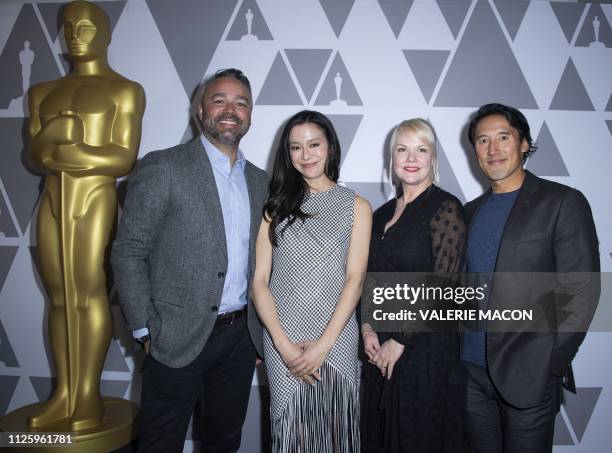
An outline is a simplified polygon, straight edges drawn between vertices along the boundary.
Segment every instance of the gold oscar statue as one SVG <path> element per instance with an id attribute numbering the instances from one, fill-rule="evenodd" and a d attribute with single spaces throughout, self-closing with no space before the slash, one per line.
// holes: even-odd
<path id="1" fill-rule="evenodd" d="M 73 1 L 63 8 L 64 35 L 73 65 L 73 71 L 60 79 L 33 86 L 29 92 L 30 124 L 29 161 L 35 170 L 46 175 L 38 214 L 37 235 L 40 272 L 50 300 L 49 331 L 57 378 L 56 390 L 48 401 L 27 407 L 27 428 L 31 430 L 83 432 L 91 439 L 91 434 L 107 428 L 116 433 L 118 429 L 110 427 L 113 412 L 135 412 L 128 401 L 100 396 L 100 380 L 103 364 L 112 335 L 112 323 L 107 293 L 104 263 L 116 220 L 117 202 L 115 179 L 130 172 L 137 158 L 145 100 L 143 88 L 112 70 L 107 61 L 107 51 L 111 38 L 110 20 L 102 9 L 88 1 Z"/>

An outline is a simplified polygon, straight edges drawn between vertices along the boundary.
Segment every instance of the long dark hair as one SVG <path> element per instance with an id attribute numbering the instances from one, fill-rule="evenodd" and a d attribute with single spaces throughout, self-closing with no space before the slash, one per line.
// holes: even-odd
<path id="1" fill-rule="evenodd" d="M 324 131 L 328 144 L 328 154 L 324 170 L 325 174 L 330 180 L 337 182 L 339 175 L 341 155 L 340 143 L 332 123 L 325 115 L 315 111 L 303 110 L 292 116 L 285 124 L 276 151 L 272 176 L 269 185 L 269 195 L 263 209 L 264 216 L 270 220 L 269 231 L 269 239 L 274 246 L 278 246 L 276 229 L 281 222 L 288 220 L 281 233 L 297 219 L 304 220 L 310 216 L 302 211 L 300 206 L 308 191 L 308 187 L 302 176 L 294 167 L 291 160 L 289 145 L 289 135 L 294 126 L 308 123 L 315 124 Z"/>

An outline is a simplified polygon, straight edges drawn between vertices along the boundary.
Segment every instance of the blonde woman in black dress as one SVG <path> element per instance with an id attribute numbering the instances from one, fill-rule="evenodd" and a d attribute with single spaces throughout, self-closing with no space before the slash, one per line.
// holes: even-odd
<path id="1" fill-rule="evenodd" d="M 391 452 L 431 453 L 460 451 L 462 442 L 461 421 L 461 383 L 458 365 L 458 335 L 452 332 L 428 333 L 375 332 L 369 324 L 363 324 L 361 328 L 365 351 L 368 361 L 363 367 L 364 389 L 362 443 L 364 452 L 380 453 Z M 374 212 L 368 267 L 368 272 L 460 272 L 464 252 L 466 228 L 464 222 L 461 204 L 457 198 L 437 186 L 437 159 L 435 131 L 429 122 L 421 119 L 413 119 L 403 122 L 394 130 L 391 141 L 391 169 L 395 180 L 399 183 L 398 195 Z"/>

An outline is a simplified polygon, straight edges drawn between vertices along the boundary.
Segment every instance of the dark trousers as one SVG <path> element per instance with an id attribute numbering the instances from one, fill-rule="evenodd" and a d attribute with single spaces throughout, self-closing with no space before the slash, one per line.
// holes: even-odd
<path id="1" fill-rule="evenodd" d="M 242 427 L 246 414 L 256 358 L 256 354 L 247 329 L 246 316 L 242 316 L 229 325 L 216 326 L 199 356 L 188 366 L 181 368 L 170 368 L 148 355 L 144 365 L 141 409 L 138 425 L 139 451 L 145 453 L 161 452 L 166 453 L 182 452 L 187 429 L 196 402 L 199 397 L 202 414 L 202 451 L 213 453 L 236 452 L 240 446 Z"/>
<path id="2" fill-rule="evenodd" d="M 551 376 L 547 385 L 545 397 L 541 404 L 527 409 L 520 409 L 507 404 L 501 397 L 495 388 L 486 369 L 463 361 L 464 365 L 466 388 L 466 400 L 464 416 L 464 429 L 468 451 L 475 453 L 543 453 L 552 452 L 555 417 L 559 410 L 560 396 L 560 385 L 559 378 Z"/>

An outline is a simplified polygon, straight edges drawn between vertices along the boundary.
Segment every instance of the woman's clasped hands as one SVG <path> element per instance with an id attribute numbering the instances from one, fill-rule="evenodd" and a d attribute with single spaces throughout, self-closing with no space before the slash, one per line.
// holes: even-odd
<path id="1" fill-rule="evenodd" d="M 289 340 L 278 349 L 282 359 L 288 369 L 288 373 L 303 380 L 310 385 L 315 385 L 316 381 L 321 381 L 320 369 L 325 361 L 330 349 L 320 339 L 315 341 L 305 341 L 298 343 L 294 343 Z"/>
<path id="2" fill-rule="evenodd" d="M 390 380 L 396 363 L 404 351 L 404 345 L 392 339 L 385 341 L 381 346 L 376 333 L 369 325 L 365 324 L 362 327 L 362 337 L 364 344 L 364 349 L 370 363 L 377 366 L 383 376 Z"/>

